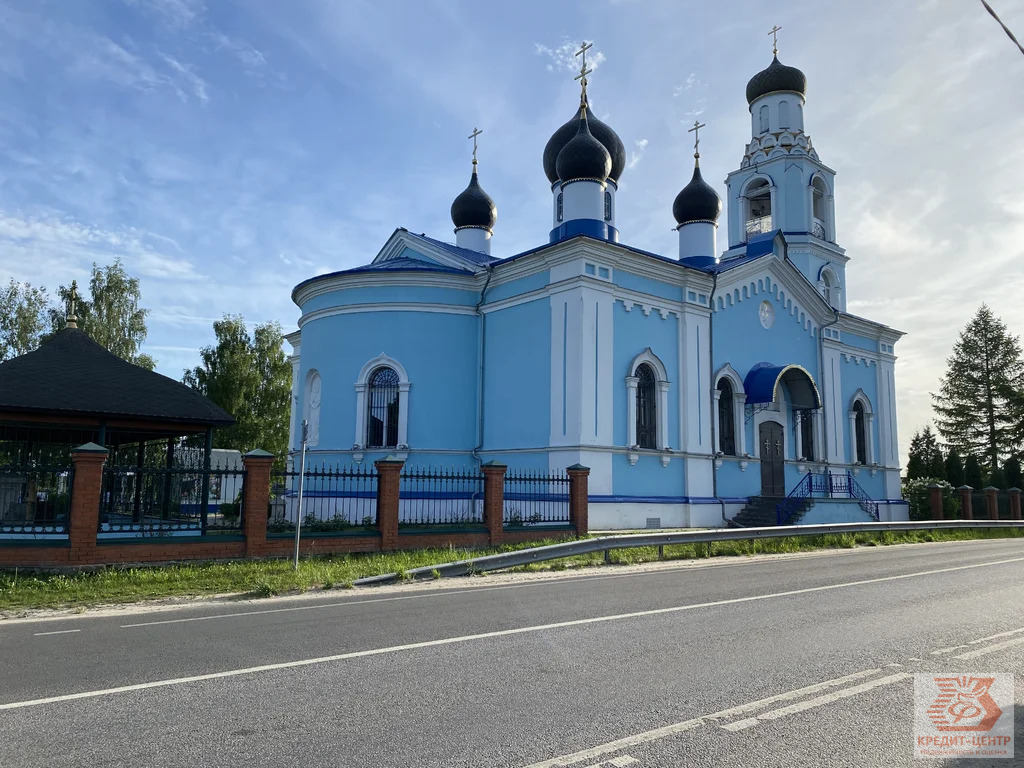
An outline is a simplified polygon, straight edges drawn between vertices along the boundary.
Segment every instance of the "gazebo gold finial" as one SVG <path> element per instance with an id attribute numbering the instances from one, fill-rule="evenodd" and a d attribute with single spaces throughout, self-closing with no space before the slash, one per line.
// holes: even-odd
<path id="1" fill-rule="evenodd" d="M 70 328 L 77 329 L 77 324 L 78 318 L 76 314 L 77 290 L 77 281 L 73 280 L 71 286 L 68 304 L 68 309 L 65 328 Z"/>

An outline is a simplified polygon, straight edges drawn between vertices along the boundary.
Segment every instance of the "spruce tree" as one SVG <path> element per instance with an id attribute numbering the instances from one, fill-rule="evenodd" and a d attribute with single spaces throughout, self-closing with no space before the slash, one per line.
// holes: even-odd
<path id="1" fill-rule="evenodd" d="M 908 452 L 907 479 L 928 478 L 940 480 L 945 479 L 945 470 L 942 452 L 935 434 L 930 425 L 926 425 L 923 430 L 914 433 Z"/>
<path id="2" fill-rule="evenodd" d="M 945 476 L 947 481 L 955 488 L 962 486 L 965 482 L 964 465 L 960 456 L 955 449 L 951 449 L 945 461 Z"/>
<path id="3" fill-rule="evenodd" d="M 1022 479 L 1021 474 L 1021 464 L 1018 457 L 1014 456 L 1008 459 L 1004 465 L 1004 474 L 1006 483 L 1008 488 L 1021 488 Z"/>
<path id="4" fill-rule="evenodd" d="M 977 458 L 973 455 L 968 455 L 964 463 L 964 483 L 974 489 L 981 489 L 983 486 L 983 481 L 981 467 Z"/>
<path id="5" fill-rule="evenodd" d="M 1004 324 L 984 303 L 961 333 L 947 362 L 947 371 L 940 383 L 939 392 L 932 395 L 937 416 L 937 427 L 945 442 L 965 454 L 981 458 L 989 469 L 999 466 L 1002 458 L 1016 452 L 1023 438 L 1016 396 L 1020 391 L 1024 380 L 1024 357 L 1017 337 L 1009 333 Z"/>

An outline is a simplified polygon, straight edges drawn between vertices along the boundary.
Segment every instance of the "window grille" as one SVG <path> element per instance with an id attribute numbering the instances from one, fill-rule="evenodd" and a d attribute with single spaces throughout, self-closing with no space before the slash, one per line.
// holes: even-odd
<path id="1" fill-rule="evenodd" d="M 720 393 L 718 407 L 719 451 L 726 455 L 736 455 L 735 436 L 734 393 L 731 381 L 722 377 L 717 386 Z"/>
<path id="2" fill-rule="evenodd" d="M 809 461 L 815 461 L 813 410 L 803 410 L 800 421 L 801 437 L 801 441 L 803 456 L 797 458 L 802 458 Z"/>
<path id="3" fill-rule="evenodd" d="M 611 221 L 612 217 L 612 197 L 610 191 L 605 191 L 604 196 L 604 217 L 605 221 Z"/>
<path id="4" fill-rule="evenodd" d="M 556 206 L 556 218 L 558 222 L 563 221 L 563 193 L 559 193 L 557 197 Z"/>
<path id="5" fill-rule="evenodd" d="M 635 375 L 638 380 L 636 395 L 637 399 L 636 417 L 637 421 L 636 428 L 637 444 L 639 448 L 652 449 L 657 449 L 656 414 L 656 379 L 653 369 L 645 363 L 637 367 Z"/>
<path id="6" fill-rule="evenodd" d="M 387 448 L 396 447 L 398 443 L 399 403 L 399 377 L 396 371 L 389 367 L 380 367 L 371 374 L 367 391 L 367 401 L 368 405 L 366 447 L 371 448 Z"/>
<path id="7" fill-rule="evenodd" d="M 854 403 L 853 409 L 855 416 L 855 432 L 856 454 L 856 461 L 862 465 L 866 464 L 867 447 L 864 410 L 862 403 L 858 401 Z"/>

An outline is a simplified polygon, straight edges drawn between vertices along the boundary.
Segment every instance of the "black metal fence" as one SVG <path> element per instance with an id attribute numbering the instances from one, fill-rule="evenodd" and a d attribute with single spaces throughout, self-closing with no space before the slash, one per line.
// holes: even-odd
<path id="1" fill-rule="evenodd" d="M 483 524 L 484 477 L 478 470 L 465 468 L 425 468 L 405 467 L 400 475 L 399 500 L 399 525 L 469 525 Z"/>
<path id="2" fill-rule="evenodd" d="M 309 533 L 356 532 L 376 526 L 377 473 L 371 466 L 306 467 L 302 489 L 302 530 Z M 300 472 L 297 466 L 291 469 L 274 470 L 271 475 L 270 504 L 268 515 L 268 533 L 282 533 L 293 532 L 299 511 L 299 490 Z"/>
<path id="3" fill-rule="evenodd" d="M 242 527 L 243 513 L 242 504 L 245 470 L 239 466 L 215 466 L 208 470 L 191 467 L 114 466 L 104 468 L 100 505 L 98 533 L 125 536 L 240 533 Z"/>
<path id="4" fill-rule="evenodd" d="M 570 519 L 569 508 L 569 479 L 567 474 L 555 472 L 547 474 L 538 471 L 512 470 L 506 474 L 504 482 L 504 502 L 503 506 L 504 524 L 510 527 L 550 524 L 568 524 Z"/>
<path id="5" fill-rule="evenodd" d="M 971 492 L 971 498 L 972 516 L 976 519 L 984 519 L 988 517 L 988 507 L 987 494 L 983 491 L 975 490 Z M 1007 520 L 1012 518 L 1010 495 L 1007 491 L 999 490 L 996 494 L 997 507 L 998 513 L 998 519 L 1005 519 Z"/>
<path id="6" fill-rule="evenodd" d="M 0 537 L 7 538 L 66 535 L 69 517 L 72 482 L 72 469 L 69 463 L 65 465 L 45 465 L 29 463 L 0 465 Z"/>

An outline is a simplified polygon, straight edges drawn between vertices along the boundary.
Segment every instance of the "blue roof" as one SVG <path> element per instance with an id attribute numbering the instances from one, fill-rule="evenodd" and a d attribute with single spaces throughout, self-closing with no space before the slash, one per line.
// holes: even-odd
<path id="1" fill-rule="evenodd" d="M 436 272 L 471 275 L 475 273 L 471 270 L 451 267 L 431 262 L 405 257 L 399 257 L 332 273 L 332 275 L 371 272 L 396 271 L 413 271 Z"/>
<path id="2" fill-rule="evenodd" d="M 816 386 L 809 372 L 801 366 L 795 365 L 778 366 L 767 362 L 760 362 L 753 366 L 744 378 L 744 388 L 747 404 L 764 404 L 776 401 L 779 382 L 784 380 L 790 390 L 791 405 L 800 408 L 821 408 L 821 399 Z"/>
<path id="3" fill-rule="evenodd" d="M 735 257 L 704 268 L 704 271 L 714 274 L 723 272 L 751 262 L 773 253 L 774 249 L 774 240 L 780 234 L 781 230 L 776 230 L 752 238 L 747 242 L 745 252 L 742 256 Z"/>
<path id="4" fill-rule="evenodd" d="M 433 246 L 440 248 L 457 257 L 475 264 L 484 265 L 497 261 L 497 259 L 487 254 L 460 247 L 456 245 L 437 240 L 422 234 L 418 234 L 402 229 L 410 236 L 414 238 L 419 239 Z"/>
<path id="5" fill-rule="evenodd" d="M 618 242 L 600 239 L 583 234 L 579 234 L 569 238 L 552 243 L 547 243 L 527 250 L 501 260 L 500 263 L 507 263 L 515 260 L 567 242 L 574 239 L 585 239 L 597 242 L 608 244 L 667 263 L 686 266 L 677 259 L 667 257 Z"/>

